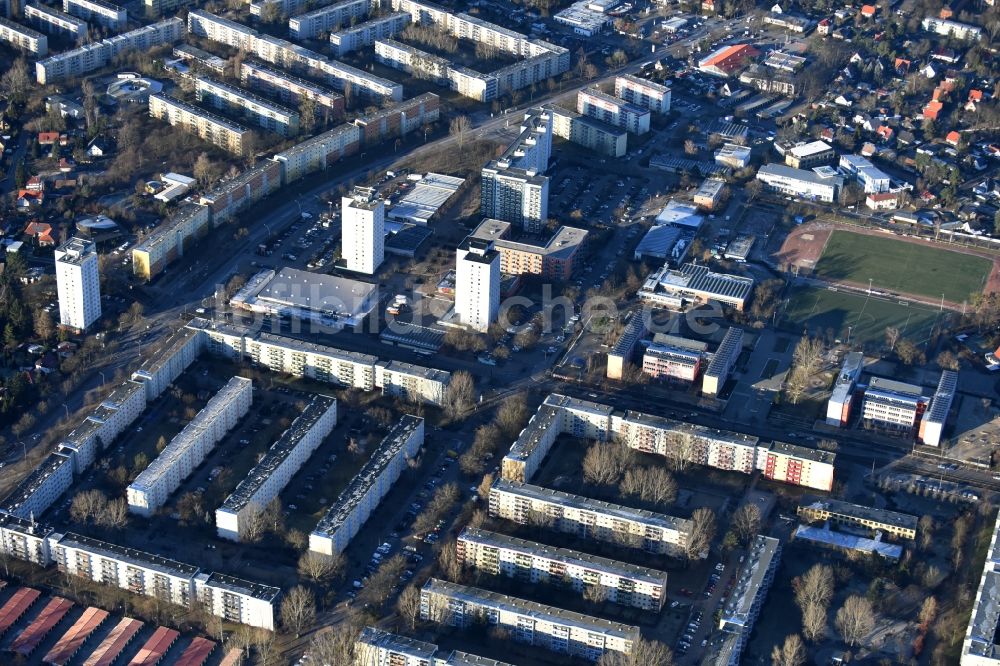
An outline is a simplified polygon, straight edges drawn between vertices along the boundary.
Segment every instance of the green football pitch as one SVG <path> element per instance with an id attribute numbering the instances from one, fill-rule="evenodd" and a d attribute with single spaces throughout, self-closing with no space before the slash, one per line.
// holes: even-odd
<path id="1" fill-rule="evenodd" d="M 824 335 L 828 332 L 832 332 L 833 337 L 846 341 L 850 326 L 850 340 L 859 344 L 881 343 L 886 327 L 897 327 L 903 336 L 918 344 L 926 341 L 938 318 L 950 317 L 948 310 L 941 312 L 938 308 L 905 302 L 899 300 L 819 287 L 801 287 L 793 291 L 784 310 L 782 322 L 784 328 L 798 332 L 805 330 L 814 335 Z"/>
<path id="2" fill-rule="evenodd" d="M 983 290 L 992 268 L 992 262 L 988 259 L 888 237 L 882 237 L 835 230 L 831 235 L 814 270 L 818 276 L 832 281 L 847 281 L 866 287 L 870 281 L 875 290 L 937 298 L 943 295 L 946 300 L 956 303 L 962 303 Z"/>

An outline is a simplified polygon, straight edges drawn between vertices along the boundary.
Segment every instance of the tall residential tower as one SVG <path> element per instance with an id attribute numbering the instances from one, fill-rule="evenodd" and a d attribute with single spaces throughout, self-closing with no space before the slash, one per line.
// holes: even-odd
<path id="1" fill-rule="evenodd" d="M 371 275 L 375 273 L 384 259 L 384 221 L 385 217 L 384 202 L 372 188 L 356 188 L 350 197 L 342 197 L 342 256 L 345 260 L 347 270 Z"/>
<path id="2" fill-rule="evenodd" d="M 98 266 L 98 258 L 94 242 L 74 236 L 55 250 L 57 288 L 60 314 L 60 325 L 80 331 L 85 330 L 101 316 L 100 288 Z"/>
<path id="3" fill-rule="evenodd" d="M 494 249 L 492 241 L 469 237 L 459 247 L 456 254 L 456 267 L 455 310 L 460 323 L 477 331 L 486 332 L 491 324 L 496 320 L 499 312 L 500 282 L 500 254 Z"/>

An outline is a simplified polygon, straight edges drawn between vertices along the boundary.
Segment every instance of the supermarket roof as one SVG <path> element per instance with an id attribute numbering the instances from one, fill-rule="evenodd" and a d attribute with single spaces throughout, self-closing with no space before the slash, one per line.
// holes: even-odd
<path id="1" fill-rule="evenodd" d="M 390 219 L 406 221 L 426 225 L 437 212 L 459 189 L 464 183 L 466 179 L 435 173 L 428 173 L 408 192 L 397 201 L 387 212 Z"/>

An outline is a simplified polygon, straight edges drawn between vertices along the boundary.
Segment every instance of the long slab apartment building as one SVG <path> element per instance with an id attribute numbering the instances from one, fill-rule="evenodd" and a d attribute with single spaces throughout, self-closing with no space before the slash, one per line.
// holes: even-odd
<path id="1" fill-rule="evenodd" d="M 114 31 L 120 31 L 124 29 L 128 20 L 127 11 L 123 8 L 103 0 L 63 0 L 62 6 L 63 12 L 97 24 Z"/>
<path id="2" fill-rule="evenodd" d="M 617 411 L 610 406 L 557 394 L 550 394 L 513 444 L 501 463 L 502 478 L 522 482 L 530 481 L 560 434 L 603 441 L 619 438 L 630 448 L 660 455 L 672 455 L 678 447 L 689 462 L 724 470 L 750 474 L 759 469 L 767 479 L 828 491 L 832 489 L 836 455 L 831 452 L 780 442 L 763 443 L 756 437 L 736 432 L 716 429 L 630 410 L 625 412 Z"/>
<path id="3" fill-rule="evenodd" d="M 48 57 L 35 63 L 36 81 L 42 85 L 66 78 L 78 76 L 105 67 L 115 56 L 136 51 L 145 51 L 161 45 L 173 43 L 180 40 L 184 33 L 184 22 L 178 18 L 171 18 L 114 36 L 96 43 L 85 44 L 74 49 Z"/>
<path id="4" fill-rule="evenodd" d="M 299 112 L 282 106 L 233 85 L 205 77 L 196 77 L 195 82 L 195 89 L 197 100 L 217 110 L 238 114 L 262 128 L 282 136 L 294 136 L 299 133 L 300 119 Z"/>
<path id="5" fill-rule="evenodd" d="M 190 104 L 170 95 L 161 93 L 149 95 L 149 112 L 152 117 L 178 127 L 235 155 L 245 155 L 250 130 L 246 127 L 194 105 Z"/>
<path id="6" fill-rule="evenodd" d="M 630 133 L 641 135 L 649 132 L 651 115 L 648 109 L 607 94 L 596 88 L 588 88 L 577 92 L 577 112 L 625 130 Z"/>
<path id="7" fill-rule="evenodd" d="M 309 551 L 325 555 L 332 555 L 343 551 L 375 510 L 406 467 L 406 461 L 416 456 L 424 441 L 424 419 L 409 415 L 405 415 L 388 434 L 370 458 L 354 477 L 309 536 Z"/>
<path id="8" fill-rule="evenodd" d="M 514 666 L 508 663 L 456 650 L 449 653 L 439 654 L 439 647 L 434 644 L 421 641 L 373 627 L 369 626 L 363 629 L 355 644 L 356 663 L 360 666 L 384 665 L 389 666 Z"/>
<path id="9" fill-rule="evenodd" d="M 35 28 L 45 33 L 65 36 L 75 41 L 81 41 L 87 37 L 88 25 L 86 21 L 50 7 L 43 5 L 27 4 L 24 8 L 24 16 L 27 22 Z"/>
<path id="10" fill-rule="evenodd" d="M 340 57 L 363 48 L 375 45 L 378 40 L 388 39 L 405 29 L 410 22 L 410 15 L 402 12 L 394 12 L 381 17 L 365 21 L 349 27 L 344 27 L 331 33 L 329 40 L 336 54 Z"/>
<path id="11" fill-rule="evenodd" d="M 552 530 L 573 534 L 581 538 L 627 545 L 650 552 L 684 557 L 691 528 L 691 521 L 645 510 L 636 509 L 542 487 L 501 478 L 496 480 L 489 492 L 489 512 L 491 516 L 513 521 L 519 524 L 528 524 L 540 518 L 550 522 Z"/>
<path id="12" fill-rule="evenodd" d="M 806 523 L 828 522 L 854 529 L 860 528 L 873 532 L 881 532 L 896 538 L 911 540 L 916 539 L 918 520 L 916 516 L 888 510 L 859 505 L 831 498 L 811 497 L 803 497 L 797 509 L 797 515 Z"/>
<path id="13" fill-rule="evenodd" d="M 616 76 L 614 92 L 616 98 L 658 114 L 665 114 L 669 112 L 671 107 L 671 88 L 666 85 L 640 78 L 630 74 Z"/>
<path id="14" fill-rule="evenodd" d="M 561 584 L 568 579 L 573 589 L 580 595 L 588 588 L 595 588 L 601 591 L 606 599 L 614 603 L 659 612 L 666 601 L 667 574 L 661 571 L 608 559 L 569 549 L 554 547 L 482 529 L 467 528 L 459 535 L 456 547 L 459 561 L 465 566 L 496 576 L 502 576 L 532 583 Z"/>
<path id="15" fill-rule="evenodd" d="M 220 537 L 238 541 L 245 538 L 249 523 L 279 494 L 334 428 L 337 422 L 337 403 L 334 398 L 322 395 L 314 395 L 288 428 L 270 448 L 215 513 L 217 532 Z"/>
<path id="16" fill-rule="evenodd" d="M 127 496 L 130 510 L 144 516 L 151 516 L 194 470 L 225 435 L 249 410 L 252 400 L 253 389 L 251 380 L 241 377 L 233 377 L 181 431 L 127 489 Z"/>
<path id="17" fill-rule="evenodd" d="M 317 115 L 321 111 L 320 107 L 327 110 L 332 118 L 338 120 L 344 117 L 344 97 L 337 92 L 288 73 L 284 70 L 253 61 L 244 61 L 239 72 L 242 84 L 248 87 L 255 88 L 277 96 L 286 104 L 300 105 L 306 99 L 317 105 Z"/>
<path id="18" fill-rule="evenodd" d="M 481 589 L 430 578 L 421 590 L 421 617 L 425 620 L 461 628 L 467 628 L 482 621 L 509 630 L 513 640 L 557 652 L 582 657 L 594 662 L 607 652 L 628 654 L 640 636 L 639 628 Z"/>
<path id="19" fill-rule="evenodd" d="M 367 16 L 373 3 L 368 0 L 347 0 L 341 2 L 337 2 L 305 13 L 290 17 L 288 21 L 289 35 L 295 40 L 312 39 L 325 32 L 335 31 L 344 26 L 349 26 Z"/>
<path id="20" fill-rule="evenodd" d="M 27 52 L 37 57 L 45 57 L 48 52 L 48 45 L 47 36 L 28 27 L 0 16 L 0 41 Z"/>

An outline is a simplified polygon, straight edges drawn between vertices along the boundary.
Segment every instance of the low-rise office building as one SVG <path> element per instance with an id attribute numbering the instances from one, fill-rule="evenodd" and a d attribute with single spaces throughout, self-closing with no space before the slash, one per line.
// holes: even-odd
<path id="1" fill-rule="evenodd" d="M 464 565 L 496 576 L 516 578 L 524 582 L 563 585 L 568 580 L 573 590 L 582 595 L 588 590 L 595 590 L 600 597 L 617 604 L 659 612 L 666 599 L 667 573 L 568 549 L 549 546 L 490 531 L 467 527 L 459 536 L 456 544 L 458 560 Z"/>
<path id="2" fill-rule="evenodd" d="M 725 181 L 719 178 L 708 178 L 702 182 L 698 189 L 693 196 L 693 203 L 700 208 L 711 211 L 713 210 L 721 203 L 726 192 L 726 185 Z"/>
<path id="3" fill-rule="evenodd" d="M 644 134 L 649 131 L 650 123 L 650 110 L 604 93 L 596 88 L 588 88 L 577 92 L 577 112 L 596 119 L 635 134 Z"/>
<path id="4" fill-rule="evenodd" d="M 27 52 L 37 57 L 44 58 L 48 52 L 48 44 L 46 35 L 8 19 L 0 17 L 0 41 Z"/>
<path id="5" fill-rule="evenodd" d="M 850 503 L 831 498 L 803 497 L 797 509 L 797 514 L 805 523 L 828 522 L 853 528 L 860 528 L 872 533 L 881 532 L 901 539 L 916 540 L 918 518 L 912 515 Z"/>
<path id="6" fill-rule="evenodd" d="M 367 46 L 372 46 L 379 40 L 391 38 L 404 29 L 410 22 L 410 15 L 402 12 L 394 12 L 381 17 L 362 22 L 352 26 L 341 28 L 331 33 L 329 38 L 336 55 L 340 57 Z"/>
<path id="7" fill-rule="evenodd" d="M 150 115 L 173 126 L 178 126 L 206 141 L 236 155 L 244 155 L 247 149 L 249 129 L 225 118 L 166 94 L 161 93 L 150 95 L 149 100 Z"/>
<path id="8" fill-rule="evenodd" d="M 608 379 L 623 379 L 626 365 L 631 363 L 640 340 L 647 334 L 647 320 L 644 313 L 638 312 L 631 315 L 621 334 L 612 346 L 607 356 L 606 375 Z"/>
<path id="9" fill-rule="evenodd" d="M 653 342 L 646 347 L 643 357 L 642 372 L 646 375 L 655 379 L 675 379 L 692 382 L 697 378 L 707 351 L 707 345 L 698 341 L 688 340 L 674 336 L 664 336 L 660 342 Z"/>
<path id="10" fill-rule="evenodd" d="M 742 312 L 749 301 L 754 285 L 754 278 L 714 272 L 704 265 L 691 263 L 684 264 L 678 269 L 671 269 L 668 263 L 647 277 L 638 293 L 639 297 L 647 302 L 671 309 L 682 309 L 690 305 L 714 301 Z"/>
<path id="11" fill-rule="evenodd" d="M 252 400 L 252 381 L 242 377 L 233 377 L 179 433 L 126 490 L 130 511 L 148 517 L 165 503 L 167 499 L 203 460 L 219 441 L 249 410 Z"/>
<path id="12" fill-rule="evenodd" d="M 146 51 L 158 46 L 175 42 L 181 39 L 184 33 L 184 21 L 175 17 L 142 27 L 95 43 L 85 44 L 77 48 L 51 56 L 35 63 L 36 82 L 43 85 L 63 79 L 82 75 L 105 66 L 116 56 L 137 51 Z"/>
<path id="13" fill-rule="evenodd" d="M 309 551 L 325 555 L 331 555 L 342 552 L 375 510 L 406 467 L 406 461 L 416 456 L 424 441 L 424 419 L 406 415 L 392 429 L 370 458 L 354 477 L 309 536 Z"/>
<path id="14" fill-rule="evenodd" d="M 432 578 L 421 589 L 421 617 L 426 620 L 464 629 L 484 619 L 487 624 L 508 630 L 513 640 L 557 652 L 582 657 L 594 662 L 607 652 L 628 654 L 640 636 L 638 627 L 626 625 L 484 590 Z"/>
<path id="15" fill-rule="evenodd" d="M 95 23 L 114 31 L 124 30 L 128 20 L 127 11 L 123 8 L 103 0 L 63 0 L 63 12 Z"/>
<path id="16" fill-rule="evenodd" d="M 742 169 L 748 166 L 750 162 L 751 152 L 751 148 L 743 145 L 726 143 L 714 153 L 714 159 L 717 164 L 735 169 Z"/>
<path id="17" fill-rule="evenodd" d="M 806 169 L 832 162 L 836 157 L 836 153 L 832 146 L 820 140 L 796 145 L 787 150 L 784 156 L 786 165 L 796 169 Z"/>
<path id="18" fill-rule="evenodd" d="M 921 387 L 914 385 L 878 377 L 871 377 L 864 394 L 862 417 L 865 424 L 873 427 L 901 431 L 912 431 L 918 424 L 929 402 Z"/>
<path id="19" fill-rule="evenodd" d="M 648 110 L 654 113 L 665 114 L 669 112 L 671 107 L 671 87 L 629 74 L 624 74 L 616 77 L 615 82 L 615 96 L 625 101 Z"/>
<path id="20" fill-rule="evenodd" d="M 253 522 L 264 509 L 284 488 L 337 424 L 337 403 L 334 398 L 322 395 L 315 395 L 287 429 L 257 463 L 215 513 L 217 532 L 220 537 L 238 541 L 244 539 Z"/>
<path id="21" fill-rule="evenodd" d="M 35 4 L 24 5 L 24 16 L 27 22 L 37 29 L 45 33 L 65 36 L 76 42 L 82 41 L 87 37 L 88 27 L 87 22 L 83 20 L 45 5 Z"/>
<path id="22" fill-rule="evenodd" d="M 831 169 L 818 171 L 797 169 L 781 164 L 768 163 L 760 168 L 756 176 L 769 190 L 798 197 L 831 203 L 836 201 L 843 186 L 843 178 L 837 175 L 835 170 Z"/>
<path id="23" fill-rule="evenodd" d="M 890 176 L 876 167 L 866 158 L 856 155 L 842 155 L 839 164 L 842 172 L 855 179 L 862 187 L 865 193 L 886 193 L 892 188 L 892 181 Z"/>
<path id="24" fill-rule="evenodd" d="M 679 556 L 685 556 L 692 523 L 688 520 L 643 510 L 631 508 L 515 481 L 497 479 L 489 491 L 489 515 L 522 524 L 539 521 L 557 531 L 573 534 L 581 538 L 615 543 L 651 552 Z"/>

